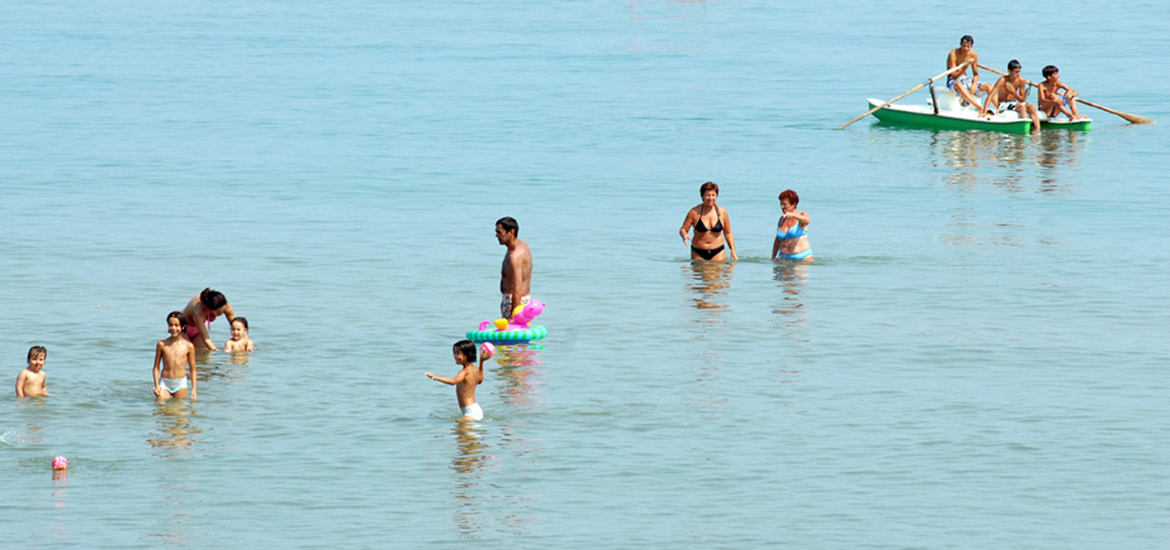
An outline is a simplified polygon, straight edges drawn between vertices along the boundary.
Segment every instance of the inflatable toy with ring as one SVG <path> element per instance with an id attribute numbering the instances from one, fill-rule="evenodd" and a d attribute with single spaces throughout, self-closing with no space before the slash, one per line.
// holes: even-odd
<path id="1" fill-rule="evenodd" d="M 544 338 L 547 332 L 543 325 L 530 325 L 533 319 L 542 313 L 546 304 L 533 299 L 528 305 L 516 307 L 511 322 L 504 318 L 497 319 L 493 321 L 485 320 L 480 323 L 478 330 L 467 331 L 466 337 L 475 342 L 490 342 L 494 344 L 520 344 Z"/>

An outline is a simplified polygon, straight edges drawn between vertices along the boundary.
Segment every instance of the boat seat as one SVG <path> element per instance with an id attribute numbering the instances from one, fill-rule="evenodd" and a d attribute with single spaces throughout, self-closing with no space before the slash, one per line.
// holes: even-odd
<path id="1" fill-rule="evenodd" d="M 939 109 L 945 111 L 958 111 L 962 109 L 963 100 L 959 95 L 949 88 L 933 86 L 934 96 L 937 100 Z M 978 109 L 980 106 L 973 106 L 972 109 Z"/>

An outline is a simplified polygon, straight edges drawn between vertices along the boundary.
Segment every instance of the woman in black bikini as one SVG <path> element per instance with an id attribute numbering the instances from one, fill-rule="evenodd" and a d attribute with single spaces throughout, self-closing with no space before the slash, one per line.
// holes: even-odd
<path id="1" fill-rule="evenodd" d="M 680 234 L 684 243 L 691 242 L 691 259 L 722 261 L 726 259 L 724 240 L 733 260 L 738 260 L 727 211 L 715 204 L 719 190 L 718 185 L 712 182 L 706 182 L 700 188 L 700 195 L 703 202 L 689 210 L 680 229 Z M 688 234 L 692 226 L 694 227 L 694 240 L 689 240 Z"/>

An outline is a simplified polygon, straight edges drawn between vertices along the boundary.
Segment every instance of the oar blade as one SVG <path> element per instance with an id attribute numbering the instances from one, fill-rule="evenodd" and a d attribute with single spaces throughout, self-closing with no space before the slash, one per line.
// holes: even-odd
<path id="1" fill-rule="evenodd" d="M 1116 115 L 1134 124 L 1156 124 L 1154 120 L 1141 116 L 1114 110 L 1080 98 L 1078 97 L 1076 101 Z"/>

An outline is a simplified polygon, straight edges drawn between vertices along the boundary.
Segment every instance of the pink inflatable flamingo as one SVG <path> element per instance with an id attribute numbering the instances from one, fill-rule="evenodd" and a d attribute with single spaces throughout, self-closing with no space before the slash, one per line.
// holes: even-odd
<path id="1" fill-rule="evenodd" d="M 537 300 L 531 300 L 520 312 L 515 314 L 511 322 L 503 318 L 494 321 L 486 320 L 482 321 L 479 326 L 479 330 L 484 331 L 494 324 L 500 332 L 504 331 L 523 330 L 531 329 L 529 323 L 543 312 L 545 304 Z"/>

